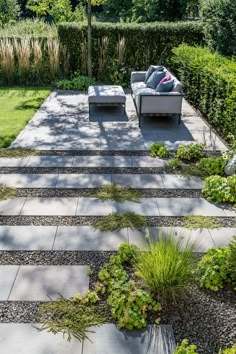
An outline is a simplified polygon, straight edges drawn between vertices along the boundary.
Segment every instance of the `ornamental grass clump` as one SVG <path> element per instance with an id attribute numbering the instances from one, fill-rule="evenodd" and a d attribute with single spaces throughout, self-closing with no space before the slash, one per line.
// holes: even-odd
<path id="1" fill-rule="evenodd" d="M 222 223 L 218 221 L 216 217 L 212 217 L 199 215 L 185 215 L 183 219 L 183 227 L 184 227 L 188 229 L 201 229 L 203 228 L 212 229 L 224 227 Z"/>
<path id="2" fill-rule="evenodd" d="M 136 265 L 137 274 L 143 281 L 144 285 L 152 291 L 160 301 L 165 303 L 169 301 L 177 302 L 184 294 L 184 293 L 189 286 L 191 282 L 193 274 L 193 257 L 194 245 L 188 241 L 184 244 L 182 244 L 181 240 L 174 237 L 174 234 L 170 233 L 166 238 L 162 233 L 160 236 L 159 241 L 155 242 L 151 240 L 147 245 L 144 253 L 140 253 Z"/>
<path id="3" fill-rule="evenodd" d="M 102 231 L 113 231 L 120 230 L 124 228 L 141 229 L 147 227 L 148 225 L 146 218 L 144 216 L 131 212 L 125 212 L 123 213 L 113 213 L 102 217 L 96 221 L 93 225 L 95 229 L 98 229 Z"/>
<path id="4" fill-rule="evenodd" d="M 14 198 L 16 195 L 16 189 L 14 188 L 7 187 L 3 185 L 0 185 L 0 200 L 6 200 L 12 198 Z"/>
<path id="5" fill-rule="evenodd" d="M 91 196 L 95 197 L 103 201 L 112 200 L 113 200 L 120 203 L 127 201 L 139 202 L 140 197 L 140 193 L 136 190 L 131 188 L 115 184 L 107 184 L 100 188 L 94 192 L 91 193 Z"/>

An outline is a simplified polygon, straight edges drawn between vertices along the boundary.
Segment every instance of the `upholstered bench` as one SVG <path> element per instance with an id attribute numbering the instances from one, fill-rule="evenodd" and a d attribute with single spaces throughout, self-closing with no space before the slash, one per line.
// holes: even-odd
<path id="1" fill-rule="evenodd" d="M 123 89 L 121 86 L 103 85 L 99 85 L 101 86 L 90 86 L 88 90 L 89 115 L 91 111 L 91 106 L 122 106 L 124 109 L 124 115 L 125 113 L 126 96 Z"/>

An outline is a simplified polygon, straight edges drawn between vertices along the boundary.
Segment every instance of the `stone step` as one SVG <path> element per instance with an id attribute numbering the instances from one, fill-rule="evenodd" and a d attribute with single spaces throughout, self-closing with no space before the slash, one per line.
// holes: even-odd
<path id="1" fill-rule="evenodd" d="M 47 250 L 60 251 L 113 251 L 117 250 L 120 244 L 125 243 L 135 244 L 140 247 L 144 245 L 146 238 L 150 236 L 152 239 L 157 240 L 160 234 L 168 235 L 174 233 L 178 237 L 188 238 L 196 244 L 196 251 L 204 252 L 213 247 L 222 247 L 226 246 L 231 242 L 234 235 L 236 235 L 236 228 L 204 229 L 189 230 L 182 227 L 151 227 L 145 230 L 141 231 L 129 229 L 123 229 L 119 231 L 107 232 L 96 230 L 91 226 L 11 226 L 5 225 L 0 227 L 0 251 L 43 251 Z"/>
<path id="2" fill-rule="evenodd" d="M 95 198 L 86 197 L 74 198 L 46 198 L 20 197 L 16 198 L 0 201 L 0 215 L 24 215 L 51 216 L 55 215 L 70 216 L 100 216 L 107 215 L 113 212 L 119 212 L 131 211 L 146 216 L 181 216 L 193 214 L 195 215 L 216 216 L 236 216 L 236 211 L 225 206 L 219 205 L 218 206 L 209 202 L 203 198 L 140 198 L 140 202 L 131 202 L 119 203 L 112 201 L 108 201 L 104 202 Z"/>
<path id="3" fill-rule="evenodd" d="M 88 334 L 90 341 L 85 341 L 84 345 L 74 338 L 69 342 L 60 334 L 54 335 L 45 331 L 38 331 L 35 327 L 40 328 L 40 324 L 34 324 L 35 328 L 31 324 L 17 323 L 0 323 L 0 340 L 2 353 L 15 354 L 75 354 L 128 354 L 132 353 L 165 354 L 173 354 L 175 347 L 175 341 L 172 326 L 168 325 L 150 325 L 147 329 L 139 331 L 120 331 L 112 324 L 106 324 L 98 328 L 91 328 L 92 333 Z"/>
<path id="4" fill-rule="evenodd" d="M 49 297 L 55 299 L 59 297 L 59 294 L 65 297 L 73 297 L 76 292 L 84 293 L 89 288 L 88 267 L 86 266 L 74 265 L 52 266 L 38 265 L 34 266 L 28 265 L 0 265 L 0 301 L 49 301 Z"/>
<path id="5" fill-rule="evenodd" d="M 163 188 L 174 189 L 201 189 L 203 186 L 203 181 L 196 177 L 188 177 L 164 174 L 0 174 L 0 184 L 16 188 L 93 188 L 97 188 L 110 183 L 118 184 L 134 188 L 165 189 Z"/>

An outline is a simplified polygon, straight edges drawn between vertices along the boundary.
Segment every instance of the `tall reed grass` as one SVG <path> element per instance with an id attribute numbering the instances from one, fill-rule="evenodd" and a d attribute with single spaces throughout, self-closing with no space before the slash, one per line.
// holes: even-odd
<path id="1" fill-rule="evenodd" d="M 29 76 L 30 66 L 31 44 L 31 43 L 30 38 L 25 37 L 27 38 L 15 39 L 13 43 L 14 45 L 15 54 L 18 62 L 18 67 L 19 73 L 22 78 L 27 79 L 28 74 Z"/>
<path id="2" fill-rule="evenodd" d="M 9 39 L 5 38 L 1 38 L 3 39 L 0 39 L 0 66 L 3 77 L 6 79 L 9 84 L 12 82 L 14 70 L 15 63 L 14 56 L 14 48 L 12 43 Z"/>
<path id="3" fill-rule="evenodd" d="M 34 66 L 38 76 L 40 79 L 40 77 L 43 72 L 43 56 L 42 43 L 43 42 L 38 39 L 36 39 L 32 41 L 33 56 Z"/>
<path id="4" fill-rule="evenodd" d="M 60 45 L 58 39 L 53 39 L 49 38 L 48 40 L 47 38 L 47 44 L 46 44 L 48 52 L 49 62 L 50 73 L 52 78 L 54 79 L 58 76 L 60 68 Z"/>
<path id="5" fill-rule="evenodd" d="M 118 58 L 118 65 L 122 65 L 124 62 L 124 57 L 126 46 L 125 42 L 125 38 L 123 37 L 121 38 L 120 38 L 117 46 Z"/>

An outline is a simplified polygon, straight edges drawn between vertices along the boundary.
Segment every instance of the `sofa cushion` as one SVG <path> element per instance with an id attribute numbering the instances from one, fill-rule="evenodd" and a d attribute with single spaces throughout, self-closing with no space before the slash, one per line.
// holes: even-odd
<path id="1" fill-rule="evenodd" d="M 131 84 L 132 91 L 135 96 L 136 94 L 136 93 L 138 90 L 147 88 L 146 84 L 143 82 L 138 82 Z"/>
<path id="2" fill-rule="evenodd" d="M 152 74 L 153 72 L 158 71 L 164 71 L 165 68 L 162 66 L 157 66 L 151 65 L 146 73 L 145 78 L 145 82 L 146 84 L 149 78 Z"/>
<path id="3" fill-rule="evenodd" d="M 148 88 L 155 89 L 160 82 L 165 76 L 165 71 L 154 71 L 147 81 L 146 84 Z"/>
<path id="4" fill-rule="evenodd" d="M 156 92 L 170 92 L 172 89 L 174 85 L 174 79 L 175 81 L 174 77 L 170 77 L 170 79 L 165 78 L 166 80 L 167 81 L 163 81 L 164 79 L 159 83 L 156 89 Z"/>
<path id="5" fill-rule="evenodd" d="M 173 87 L 171 91 L 172 92 L 176 92 L 182 94 L 183 92 L 183 87 L 180 81 L 178 81 L 175 77 Z"/>

